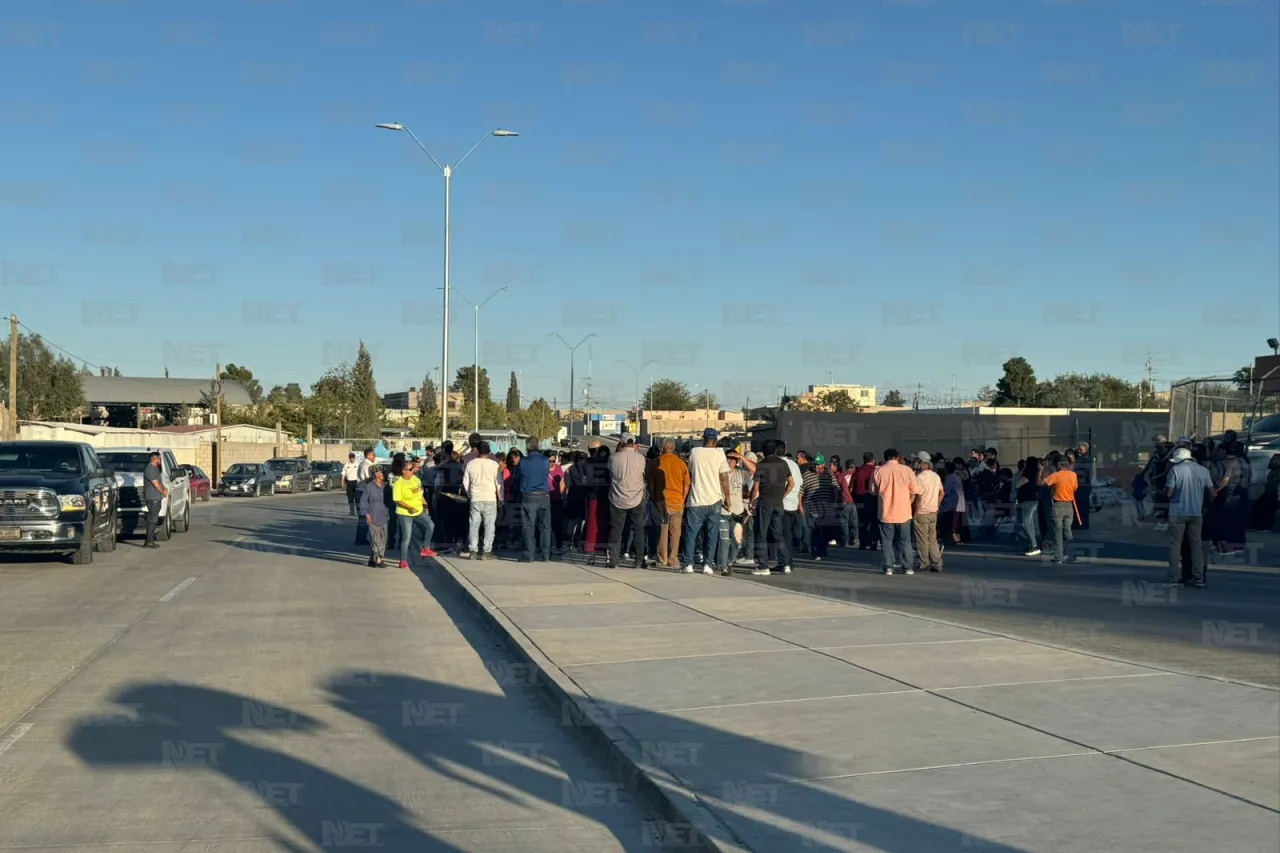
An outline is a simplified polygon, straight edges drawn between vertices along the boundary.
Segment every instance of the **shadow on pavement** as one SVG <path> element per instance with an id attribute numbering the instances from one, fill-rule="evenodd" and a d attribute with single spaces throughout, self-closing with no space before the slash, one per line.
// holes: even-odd
<path id="1" fill-rule="evenodd" d="M 288 708 L 270 705 L 245 696 L 188 684 L 147 683 L 124 686 L 111 700 L 136 715 L 137 724 L 101 724 L 98 717 L 77 722 L 66 740 L 71 751 L 89 766 L 144 771 L 168 768 L 175 772 L 217 775 L 243 788 L 246 805 L 256 798 L 260 806 L 270 807 L 311 844 L 301 844 L 274 834 L 272 840 L 283 850 L 297 851 L 335 847 L 368 845 L 371 840 L 389 849 L 448 853 L 459 849 L 411 825 L 410 815 L 394 800 L 315 765 L 236 735 L 243 732 L 261 740 L 263 733 L 282 730 L 315 735 L 323 728 L 315 719 Z"/>

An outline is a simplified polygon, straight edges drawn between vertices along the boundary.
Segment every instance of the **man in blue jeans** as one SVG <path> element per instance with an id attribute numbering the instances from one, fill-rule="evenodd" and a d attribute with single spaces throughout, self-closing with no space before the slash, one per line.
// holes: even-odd
<path id="1" fill-rule="evenodd" d="M 684 531 L 681 559 L 686 574 L 694 572 L 694 558 L 700 536 L 705 535 L 705 562 L 702 568 L 703 574 L 714 574 L 710 564 L 713 560 L 722 574 L 727 571 L 727 549 L 720 549 L 718 544 L 721 536 L 721 510 L 729 507 L 731 503 L 729 481 L 730 468 L 724 449 L 718 447 L 718 431 L 708 427 L 704 432 L 702 446 L 691 450 L 688 464 L 691 478 L 691 485 L 684 517 Z"/>
<path id="2" fill-rule="evenodd" d="M 550 485 L 550 459 L 540 451 L 537 438 L 530 438 L 527 443 L 528 453 L 517 468 L 518 483 L 524 550 L 521 562 L 534 562 L 535 538 L 540 561 L 549 561 L 551 552 Z"/>

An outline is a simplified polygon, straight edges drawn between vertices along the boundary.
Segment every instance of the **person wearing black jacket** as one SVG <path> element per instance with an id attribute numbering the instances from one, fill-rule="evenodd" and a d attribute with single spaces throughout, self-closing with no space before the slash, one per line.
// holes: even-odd
<path id="1" fill-rule="evenodd" d="M 995 524 L 1000 502 L 1000 479 L 998 471 L 998 463 L 993 455 L 980 463 L 974 477 L 974 488 L 983 511 L 979 517 L 979 529 L 974 538 L 989 538 L 994 535 Z"/>

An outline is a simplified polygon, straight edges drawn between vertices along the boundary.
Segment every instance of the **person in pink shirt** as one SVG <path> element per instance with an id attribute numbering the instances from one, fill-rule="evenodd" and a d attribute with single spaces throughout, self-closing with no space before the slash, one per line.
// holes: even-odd
<path id="1" fill-rule="evenodd" d="M 884 575 L 893 575 L 895 567 L 901 567 L 905 574 L 912 575 L 914 559 L 912 541 L 913 500 L 920 492 L 915 472 L 909 467 L 900 463 L 898 450 L 891 448 L 884 451 L 884 464 L 875 470 L 872 480 L 872 488 L 877 497 L 883 571 Z"/>
<path id="2" fill-rule="evenodd" d="M 939 508 L 944 492 L 942 481 L 934 470 L 932 459 L 927 452 L 922 451 L 916 455 L 915 471 L 919 493 L 916 498 L 913 528 L 915 547 L 920 559 L 920 569 L 932 572 L 943 572 L 942 553 L 938 538 L 937 524 Z"/>

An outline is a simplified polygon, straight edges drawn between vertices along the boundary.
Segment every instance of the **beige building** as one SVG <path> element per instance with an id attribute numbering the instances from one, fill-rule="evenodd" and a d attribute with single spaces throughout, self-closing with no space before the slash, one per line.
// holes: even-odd
<path id="1" fill-rule="evenodd" d="M 406 391 L 386 393 L 382 397 L 383 406 L 391 413 L 397 413 L 412 412 L 412 417 L 416 417 L 420 399 L 418 388 L 412 387 Z M 448 406 L 450 415 L 460 411 L 463 405 L 464 399 L 462 392 L 450 390 L 448 394 Z"/>
<path id="2" fill-rule="evenodd" d="M 708 426 L 723 432 L 744 432 L 747 424 L 741 410 L 698 409 L 689 411 L 673 410 L 640 410 L 640 434 L 645 435 L 656 435 L 666 437 L 694 438 L 701 434 Z"/>
<path id="3" fill-rule="evenodd" d="M 869 408 L 877 406 L 876 386 L 872 386 L 852 384 L 822 384 L 820 385 L 810 385 L 807 391 L 799 395 L 799 401 L 803 404 L 818 404 L 824 394 L 839 392 L 844 392 L 856 403 L 863 407 Z"/>

